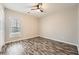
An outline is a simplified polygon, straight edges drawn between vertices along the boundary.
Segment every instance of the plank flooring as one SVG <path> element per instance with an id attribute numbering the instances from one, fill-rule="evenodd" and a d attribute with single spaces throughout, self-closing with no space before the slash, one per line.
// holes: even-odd
<path id="1" fill-rule="evenodd" d="M 1 54 L 4 55 L 78 55 L 78 51 L 76 46 L 64 43 L 52 40 L 40 37 L 36 37 L 36 38 L 27 39 L 18 41 L 5 44 L 2 49 L 3 50 Z M 17 53 L 17 51 L 18 51 L 18 52 Z"/>

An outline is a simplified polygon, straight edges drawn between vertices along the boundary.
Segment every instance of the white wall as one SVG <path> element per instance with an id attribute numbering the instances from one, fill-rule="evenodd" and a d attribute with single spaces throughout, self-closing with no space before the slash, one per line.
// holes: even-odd
<path id="1" fill-rule="evenodd" d="M 0 52 L 1 50 L 2 45 L 4 45 L 5 37 L 5 27 L 4 29 L 5 25 L 5 21 L 4 12 L 4 8 L 0 3 Z"/>
<path id="2" fill-rule="evenodd" d="M 26 15 L 22 13 L 17 12 L 7 9 L 6 10 L 6 41 L 11 41 L 18 40 L 31 38 L 39 36 L 38 35 L 38 21 L 36 17 Z M 9 35 L 9 25 L 10 25 L 9 21 L 9 17 L 12 17 L 10 16 L 15 16 L 20 18 L 21 24 L 21 36 L 19 37 L 11 38 Z"/>
<path id="3" fill-rule="evenodd" d="M 55 12 L 50 15 L 48 15 L 48 16 L 41 19 L 40 22 L 40 36 L 43 37 L 48 38 L 54 40 L 63 42 L 75 45 L 77 45 L 78 41 L 77 40 L 77 10 L 76 6 L 71 6 L 73 7 L 68 7 L 67 9 L 67 7 L 64 9 L 59 10 Z"/>
<path id="4" fill-rule="evenodd" d="M 42 37 L 48 38 L 54 40 L 65 42 L 70 44 L 77 45 L 78 44 L 77 35 L 77 6 L 69 6 L 71 7 L 66 8 L 68 7 L 65 8 L 65 6 L 63 9 L 59 10 L 57 10 L 53 13 L 52 14 L 45 17 L 41 19 L 35 18 L 37 17 L 30 16 L 17 12 L 7 9 L 6 10 L 6 41 L 10 41 L 15 40 L 25 39 L 35 37 L 39 35 Z M 11 16 L 17 16 L 21 18 L 20 20 L 21 20 L 22 33 L 21 37 L 11 38 L 9 36 L 9 19 L 7 19 Z"/>
<path id="5" fill-rule="evenodd" d="M 79 50 L 79 4 L 78 7 L 78 15 L 77 13 L 78 17 L 78 52 Z"/>

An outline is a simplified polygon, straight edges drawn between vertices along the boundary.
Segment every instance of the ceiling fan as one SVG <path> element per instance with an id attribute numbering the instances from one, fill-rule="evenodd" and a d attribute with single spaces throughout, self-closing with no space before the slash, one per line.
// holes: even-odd
<path id="1" fill-rule="evenodd" d="M 44 12 L 42 6 L 44 4 L 40 3 L 37 4 L 31 7 L 35 7 L 34 8 L 30 10 L 39 10 L 40 12 Z"/>

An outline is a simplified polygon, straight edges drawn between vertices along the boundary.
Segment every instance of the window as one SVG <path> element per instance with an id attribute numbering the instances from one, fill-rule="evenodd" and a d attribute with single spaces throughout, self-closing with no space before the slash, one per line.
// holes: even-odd
<path id="1" fill-rule="evenodd" d="M 14 37 L 20 34 L 21 32 L 20 19 L 17 17 L 11 17 L 10 20 L 10 37 Z"/>
<path id="2" fill-rule="evenodd" d="M 14 18 L 13 23 L 11 27 L 12 31 L 10 32 L 15 33 L 20 32 L 20 28 L 19 23 L 17 19 L 15 19 Z"/>

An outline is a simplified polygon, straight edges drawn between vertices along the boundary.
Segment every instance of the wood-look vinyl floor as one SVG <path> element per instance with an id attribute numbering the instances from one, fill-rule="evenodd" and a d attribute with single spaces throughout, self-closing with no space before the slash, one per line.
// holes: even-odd
<path id="1" fill-rule="evenodd" d="M 78 52 L 77 47 L 72 45 L 60 42 L 59 42 L 52 40 L 40 37 L 37 37 L 35 38 L 22 40 L 18 41 L 5 44 L 2 49 L 3 50 L 1 54 L 4 55 L 13 55 L 11 54 L 16 55 L 20 55 L 18 54 L 25 55 L 78 55 Z M 15 49 L 15 47 L 16 47 L 16 48 Z M 18 51 L 18 52 L 17 53 L 17 51 Z"/>

